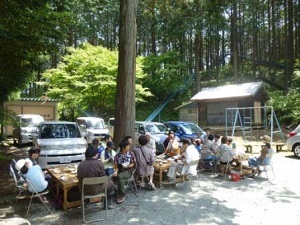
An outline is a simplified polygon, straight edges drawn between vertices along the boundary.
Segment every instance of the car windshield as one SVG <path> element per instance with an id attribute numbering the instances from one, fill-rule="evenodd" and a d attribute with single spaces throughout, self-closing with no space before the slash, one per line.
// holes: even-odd
<path id="1" fill-rule="evenodd" d="M 166 126 L 162 124 L 155 124 L 160 131 L 160 133 L 165 133 L 167 130 Z"/>
<path id="2" fill-rule="evenodd" d="M 145 124 L 145 129 L 146 133 L 157 134 L 155 133 L 160 133 L 161 132 L 157 126 L 153 124 L 147 124 L 146 126 Z"/>
<path id="3" fill-rule="evenodd" d="M 42 124 L 41 129 L 41 138 L 80 138 L 81 136 L 79 129 L 75 124 Z"/>
<path id="4" fill-rule="evenodd" d="M 99 119 L 96 119 L 92 120 L 86 120 L 86 127 L 90 129 L 103 129 L 105 128 L 105 124 L 104 121 L 103 121 Z"/>
<path id="5" fill-rule="evenodd" d="M 21 127 L 37 127 L 42 121 L 43 123 L 43 118 L 21 118 Z"/>
<path id="6" fill-rule="evenodd" d="M 186 134 L 192 134 L 196 133 L 198 134 L 202 134 L 203 132 L 197 125 L 193 124 L 182 124 L 180 125 L 183 130 Z"/>

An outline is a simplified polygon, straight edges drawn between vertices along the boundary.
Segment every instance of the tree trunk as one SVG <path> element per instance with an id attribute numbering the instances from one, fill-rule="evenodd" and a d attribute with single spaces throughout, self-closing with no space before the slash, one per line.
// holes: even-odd
<path id="1" fill-rule="evenodd" d="M 234 79 L 236 83 L 238 79 L 238 42 L 237 21 L 237 6 L 235 2 L 233 4 L 231 19 L 231 38 L 232 44 L 231 42 L 232 50 L 233 63 L 233 67 Z"/>
<path id="2" fill-rule="evenodd" d="M 119 56 L 118 69 L 117 82 L 116 103 L 115 122 L 114 139 L 117 144 L 128 134 L 134 138 L 135 130 L 135 83 L 136 61 L 136 34 L 137 30 L 136 25 L 136 20 L 138 0 L 120 0 L 120 29 L 119 38 L 120 42 L 119 45 Z"/>

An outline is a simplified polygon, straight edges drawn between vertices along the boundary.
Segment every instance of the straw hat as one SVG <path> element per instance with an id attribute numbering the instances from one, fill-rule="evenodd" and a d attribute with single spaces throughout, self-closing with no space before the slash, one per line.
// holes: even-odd
<path id="1" fill-rule="evenodd" d="M 266 135 L 265 134 L 262 138 L 262 142 L 265 143 L 270 143 L 271 141 L 271 140 L 270 136 Z"/>

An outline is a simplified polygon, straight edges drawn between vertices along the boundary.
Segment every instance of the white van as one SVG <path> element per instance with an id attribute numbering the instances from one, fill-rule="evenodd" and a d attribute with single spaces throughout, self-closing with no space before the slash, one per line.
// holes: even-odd
<path id="1" fill-rule="evenodd" d="M 37 128 L 40 123 L 44 121 L 44 119 L 41 115 L 35 114 L 21 114 L 17 116 L 18 124 L 14 127 L 13 132 L 13 141 L 19 145 L 25 144 L 34 142 L 33 141 L 34 135 L 32 135 L 37 133 Z"/>
<path id="2" fill-rule="evenodd" d="M 82 134 L 86 139 L 88 143 L 88 144 L 92 144 L 93 139 L 97 138 L 100 141 L 104 138 L 106 134 L 109 134 L 109 131 L 103 119 L 102 118 L 94 117 L 78 117 L 76 121 L 80 127 Z"/>
<path id="3" fill-rule="evenodd" d="M 72 163 L 78 163 L 85 159 L 85 153 L 87 146 L 86 140 L 82 136 L 78 124 L 74 122 L 58 121 L 46 121 L 39 124 L 38 134 L 35 140 L 35 145 L 39 147 L 41 150 L 38 160 L 38 164 L 43 168 L 46 168 L 47 166 L 63 164 Z"/>

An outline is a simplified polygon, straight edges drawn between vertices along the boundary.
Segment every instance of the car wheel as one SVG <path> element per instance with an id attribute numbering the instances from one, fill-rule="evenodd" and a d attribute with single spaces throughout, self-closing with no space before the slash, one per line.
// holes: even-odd
<path id="1" fill-rule="evenodd" d="M 295 144 L 293 147 L 293 151 L 295 156 L 299 158 L 300 158 L 300 144 Z"/>

